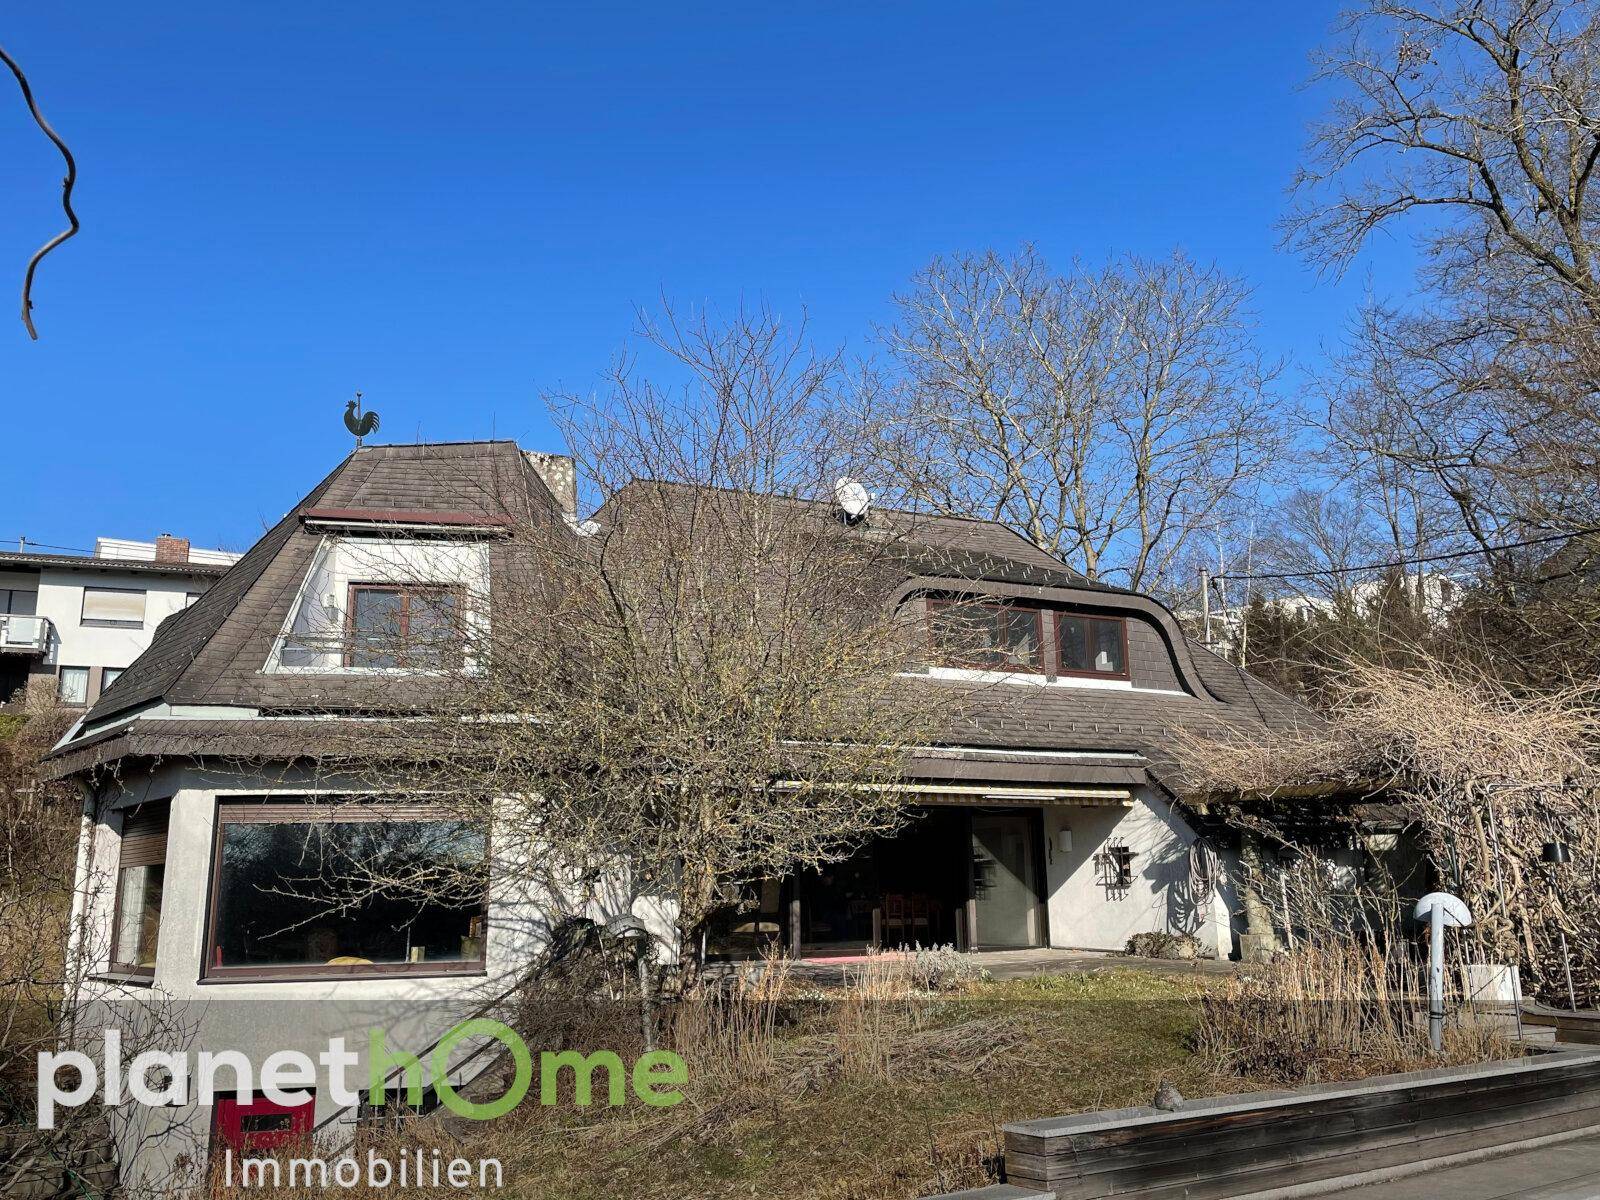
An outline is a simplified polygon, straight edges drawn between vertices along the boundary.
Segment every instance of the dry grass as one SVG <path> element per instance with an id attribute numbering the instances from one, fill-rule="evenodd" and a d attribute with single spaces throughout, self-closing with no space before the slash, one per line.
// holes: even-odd
<path id="1" fill-rule="evenodd" d="M 1346 1079 L 1511 1056 L 1516 1052 L 1507 1040 L 1500 1014 L 1478 1010 L 1463 988 L 1463 963 L 1476 957 L 1466 930 L 1446 931 L 1446 1012 L 1452 1014 L 1441 1055 L 1431 1054 L 1426 1023 L 1428 980 L 1426 950 L 1405 937 L 1404 904 L 1388 884 L 1369 884 L 1327 861 L 1308 855 L 1287 868 L 1265 868 L 1250 881 L 1258 894 L 1275 896 L 1274 931 L 1286 949 L 1270 962 L 1253 966 L 1202 996 L 1198 1047 L 1223 1072 L 1290 1085 Z"/>
<path id="2" fill-rule="evenodd" d="M 419 1148 L 503 1163 L 506 1194 L 521 1200 L 680 1200 L 687 1195 L 712 1200 L 895 1200 L 995 1182 L 1002 1124 L 1013 1120 L 1148 1103 L 1163 1078 L 1189 1097 L 1262 1088 L 1281 1081 L 1270 1063 L 1213 1057 L 1200 1016 L 1252 995 L 1279 996 L 1296 971 L 1307 997 L 1314 991 L 1307 963 L 1239 982 L 1117 968 L 1001 982 L 964 982 L 933 991 L 915 960 L 887 957 L 862 965 L 845 988 L 817 990 L 799 981 L 781 958 L 687 999 L 662 1016 L 663 1036 L 690 1065 L 684 1103 L 670 1109 L 540 1107 L 528 1102 L 498 1122 L 457 1130 L 458 1142 L 429 1122 L 376 1143 L 381 1154 Z M 618 1052 L 631 1045 L 625 1007 L 614 1012 Z M 1377 1057 L 1345 1061 L 1353 1076 L 1378 1068 Z M 1292 1009 L 1303 1039 L 1311 1031 L 1308 1006 Z M 329 1194 L 302 1187 L 275 1192 L 286 1200 Z M 1253 1037 L 1278 1037 L 1253 1011 Z M 602 1037 L 598 1022 L 582 1033 L 587 1045 Z M 1331 1048 L 1318 1070 L 1332 1071 L 1339 1057 Z M 243 1200 L 238 1186 L 214 1194 Z M 1348 1030 L 1354 1017 L 1346 1013 L 1336 1027 Z"/>
<path id="3" fill-rule="evenodd" d="M 1243 1077 L 1291 1085 L 1350 1079 L 1510 1056 L 1516 1052 L 1499 1026 L 1478 1020 L 1458 994 L 1449 998 L 1447 1010 L 1467 1016 L 1446 1025 L 1443 1054 L 1432 1055 L 1427 1041 L 1425 969 L 1413 963 L 1389 958 L 1373 948 L 1348 943 L 1307 947 L 1217 987 L 1202 998 L 1198 1048 L 1222 1070 Z"/>
<path id="4" fill-rule="evenodd" d="M 1148 1102 L 1164 1076 L 1193 1096 L 1213 1090 L 1214 1072 L 1193 1050 L 1201 983 L 1125 970 L 1004 982 L 974 982 L 930 992 L 915 960 L 887 957 L 863 965 L 844 989 L 814 990 L 796 982 L 781 962 L 683 1003 L 670 1018 L 670 1040 L 690 1066 L 685 1102 L 672 1109 L 591 1111 L 524 1106 L 474 1137 L 467 1152 L 503 1157 L 509 1190 L 518 1196 L 586 1200 L 606 1198 L 757 1197 L 856 1200 L 911 1196 L 994 1182 L 1001 1124 L 1029 1117 Z M 1246 1090 L 1251 1082 L 1230 1076 L 1223 1090 Z"/>

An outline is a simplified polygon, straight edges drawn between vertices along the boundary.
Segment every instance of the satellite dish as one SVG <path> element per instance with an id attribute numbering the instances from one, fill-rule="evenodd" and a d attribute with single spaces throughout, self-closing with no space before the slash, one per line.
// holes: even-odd
<path id="1" fill-rule="evenodd" d="M 843 476 L 836 481 L 834 492 L 839 508 L 846 523 L 855 524 L 865 517 L 871 502 L 871 497 L 863 485 L 857 481 Z"/>
<path id="2" fill-rule="evenodd" d="M 1472 925 L 1472 917 L 1465 903 L 1459 898 L 1448 893 L 1434 892 L 1424 896 L 1418 901 L 1413 914 L 1419 920 L 1431 920 L 1436 909 L 1440 911 L 1440 924 L 1445 927 L 1463 927 Z"/>

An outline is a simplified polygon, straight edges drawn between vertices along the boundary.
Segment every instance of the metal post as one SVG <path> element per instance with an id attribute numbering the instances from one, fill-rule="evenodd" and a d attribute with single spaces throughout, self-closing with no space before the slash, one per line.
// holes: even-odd
<path id="1" fill-rule="evenodd" d="M 655 1050 L 653 1022 L 649 992 L 649 973 L 647 959 L 650 944 L 646 941 L 638 950 L 636 957 L 636 972 L 640 995 L 641 1019 L 646 1052 Z"/>
<path id="2" fill-rule="evenodd" d="M 1203 636 L 1203 643 L 1209 649 L 1212 643 L 1210 603 L 1210 573 L 1203 566 L 1200 571 Z"/>
<path id="3" fill-rule="evenodd" d="M 1570 964 L 1570 956 L 1564 931 L 1558 928 L 1563 954 L 1563 961 L 1566 985 L 1569 995 L 1569 1002 L 1570 1010 L 1575 1013 L 1578 1011 Z"/>
<path id="4" fill-rule="evenodd" d="M 1280 902 L 1282 907 L 1286 938 L 1291 952 L 1296 950 L 1295 936 L 1292 926 L 1292 915 L 1288 899 L 1287 882 L 1287 869 L 1280 864 L 1278 870 L 1278 878 L 1280 894 Z"/>
<path id="5" fill-rule="evenodd" d="M 1430 1044 L 1434 1053 L 1442 1052 L 1444 1012 L 1444 922 L 1445 914 L 1442 906 L 1434 906 L 1430 915 L 1429 1023 Z"/>

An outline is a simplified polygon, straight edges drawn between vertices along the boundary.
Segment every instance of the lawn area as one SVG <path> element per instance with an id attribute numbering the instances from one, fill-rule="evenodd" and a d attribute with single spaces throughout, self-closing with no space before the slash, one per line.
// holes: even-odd
<path id="1" fill-rule="evenodd" d="M 948 992 L 883 995 L 803 993 L 777 1005 L 773 1034 L 744 1067 L 732 1071 L 716 1060 L 717 1047 L 682 1045 L 692 1073 L 684 1102 L 672 1109 L 625 1108 L 603 1115 L 525 1105 L 466 1146 L 467 1153 L 501 1155 L 509 1193 L 533 1200 L 609 1200 L 613 1197 L 802 1197 L 832 1200 L 899 1198 L 993 1182 L 1000 1127 L 1007 1121 L 1149 1102 L 1163 1076 L 1189 1096 L 1248 1089 L 1250 1080 L 1216 1077 L 1191 1046 L 1204 979 L 1107 967 L 1092 973 L 966 984 Z"/>

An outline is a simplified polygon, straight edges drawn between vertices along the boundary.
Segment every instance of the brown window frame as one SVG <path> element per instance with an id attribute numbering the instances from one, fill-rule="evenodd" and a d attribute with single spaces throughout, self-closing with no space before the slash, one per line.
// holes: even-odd
<path id="1" fill-rule="evenodd" d="M 108 963 L 109 971 L 114 974 L 149 978 L 154 976 L 159 960 L 160 928 L 157 929 L 157 961 L 148 966 L 118 962 L 116 957 L 121 939 L 122 897 L 122 879 L 124 870 L 142 866 L 165 866 L 168 834 L 170 827 L 170 801 L 144 802 L 124 810 L 121 834 L 119 838 L 118 861 L 113 893 L 114 897 Z M 130 822 L 136 822 L 133 829 L 129 828 Z"/>
<path id="2" fill-rule="evenodd" d="M 1044 636 L 1043 610 L 1037 606 L 1008 603 L 1002 600 L 968 600 L 945 597 L 928 597 L 927 602 L 928 611 L 927 632 L 931 658 L 941 667 L 1009 674 L 1048 675 L 1048 668 Z M 1029 667 L 985 665 L 951 658 L 938 643 L 934 627 L 935 609 L 955 606 L 1031 613 L 1034 618 L 1037 665 Z"/>
<path id="3" fill-rule="evenodd" d="M 1058 676 L 1072 678 L 1087 678 L 1107 680 L 1131 680 L 1131 664 L 1128 642 L 1128 622 L 1126 617 L 1070 610 L 1054 610 L 1055 657 Z M 1117 624 L 1122 652 L 1122 670 L 1116 673 L 1068 668 L 1064 659 L 1061 621 L 1068 618 Z"/>
<path id="4" fill-rule="evenodd" d="M 465 659 L 464 648 L 453 664 L 429 668 L 417 668 L 408 663 L 403 650 L 409 637 L 409 621 L 411 596 L 452 594 L 456 597 L 456 609 L 458 616 L 463 612 L 464 589 L 457 585 L 441 584 L 374 582 L 350 582 L 348 586 L 344 629 L 345 647 L 342 659 L 343 667 L 361 669 L 393 669 L 400 670 L 423 669 L 455 670 L 460 668 Z M 392 668 L 358 668 L 354 660 L 357 648 L 355 623 L 356 609 L 356 595 L 358 591 L 389 592 L 401 595 L 400 628 L 399 632 L 400 646 L 395 652 L 396 666 Z"/>
<path id="5" fill-rule="evenodd" d="M 245 966 L 214 966 L 221 891 L 223 830 L 232 824 L 313 823 L 347 823 L 392 821 L 451 820 L 450 814 L 440 805 L 410 802 L 367 801 L 361 797 L 319 796 L 291 800 L 246 796 L 220 796 L 215 809 L 212 854 L 200 983 L 213 984 L 235 982 L 283 982 L 384 977 L 486 976 L 489 933 L 489 887 L 486 883 L 481 915 L 483 930 L 477 959 L 441 960 L 420 963 L 314 964 Z"/>

